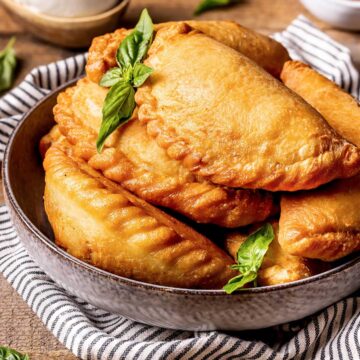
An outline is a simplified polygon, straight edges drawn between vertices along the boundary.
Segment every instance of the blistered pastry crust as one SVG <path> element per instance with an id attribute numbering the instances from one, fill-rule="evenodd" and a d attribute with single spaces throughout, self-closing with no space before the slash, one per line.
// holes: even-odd
<path id="1" fill-rule="evenodd" d="M 74 147 L 76 155 L 87 161 L 94 168 L 102 171 L 105 176 L 119 183 L 126 188 L 151 203 L 172 209 L 198 222 L 205 223 L 211 223 L 226 227 L 237 227 L 263 220 L 276 211 L 272 195 L 264 191 L 233 189 L 217 186 L 197 178 L 178 162 L 169 158 L 163 149 L 158 147 L 148 135 L 140 123 L 130 123 L 121 130 L 116 132 L 106 143 L 102 153 L 98 154 L 95 147 L 97 131 L 100 125 L 94 123 L 95 128 L 89 125 L 93 123 L 96 116 L 89 114 L 82 114 L 80 100 L 74 100 L 76 91 L 82 91 L 91 98 L 89 87 L 99 87 L 90 83 L 88 79 L 79 80 L 77 87 L 69 88 L 58 96 L 58 102 L 54 109 L 55 118 L 61 132 Z M 143 163 L 141 158 L 136 164 L 137 154 L 127 151 L 131 146 L 139 155 L 150 151 L 149 164 Z M 123 144 L 126 137 L 128 144 Z M 74 113 L 74 106 L 78 114 Z M 138 148 L 133 144 L 138 143 Z M 100 93 L 99 97 L 105 95 Z"/>
<path id="2" fill-rule="evenodd" d="M 273 75 L 278 77 L 285 61 L 289 60 L 289 56 L 285 47 L 275 40 L 246 28 L 232 21 L 197 21 L 191 20 L 186 22 L 195 29 L 203 32 L 207 35 L 244 54 Z M 114 32 L 94 38 L 90 47 L 88 59 L 86 67 L 86 72 L 89 79 L 98 83 L 107 70 L 116 66 L 115 56 L 118 47 L 125 37 L 129 34 L 131 30 L 119 29 Z M 177 24 L 174 22 L 169 23 L 155 24 L 155 32 L 172 24 Z"/>
<path id="3" fill-rule="evenodd" d="M 285 250 L 292 254 L 327 261 L 339 259 L 353 252 L 360 250 L 360 174 L 353 178 L 336 181 L 314 190 L 296 194 L 287 194 L 282 196 L 279 241 Z"/>
<path id="4" fill-rule="evenodd" d="M 98 267 L 116 274 L 138 280 L 164 285 L 189 288 L 221 288 L 235 273 L 228 267 L 232 262 L 231 258 L 210 241 L 190 228 L 124 190 L 118 185 L 105 178 L 83 162 L 67 155 L 63 149 L 55 144 L 47 151 L 44 163 L 45 173 L 45 209 L 54 232 L 56 243 L 73 255 Z"/>
<path id="5" fill-rule="evenodd" d="M 360 169 L 360 150 L 333 131 L 322 117 L 299 97 L 290 91 L 242 55 L 192 29 L 186 23 L 179 23 L 159 31 L 145 63 L 154 69 L 154 73 L 136 93 L 136 101 L 139 107 L 138 116 L 140 121 L 147 125 L 148 132 L 167 152 L 170 157 L 182 162 L 191 172 L 214 183 L 231 187 L 259 188 L 274 191 L 292 191 L 315 188 L 336 178 L 353 177 Z M 189 54 L 189 49 L 193 49 L 193 54 Z"/>

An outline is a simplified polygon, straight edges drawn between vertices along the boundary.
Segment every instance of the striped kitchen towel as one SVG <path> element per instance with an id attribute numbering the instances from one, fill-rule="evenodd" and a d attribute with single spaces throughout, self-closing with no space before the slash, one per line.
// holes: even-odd
<path id="1" fill-rule="evenodd" d="M 101 310 L 69 294 L 50 279 L 32 260 L 22 246 L 13 227 L 6 206 L 1 206 L 0 211 L 0 271 L 54 335 L 76 355 L 83 359 L 228 359 L 265 359 L 269 360 L 302 359 L 360 359 L 360 297 L 355 295 L 336 304 L 315 315 L 299 321 L 265 330 L 238 333 L 173 331 L 144 325 Z M 292 57 L 306 62 L 336 82 L 358 99 L 360 92 L 359 75 L 352 63 L 349 50 L 336 42 L 318 29 L 301 15 L 282 33 L 275 34 L 274 38 L 283 43 L 289 50 Z M 79 55 L 68 59 L 34 69 L 19 86 L 0 99 L 0 155 L 2 156 L 10 134 L 21 120 L 23 114 L 52 89 L 81 74 L 84 70 L 86 55 Z"/>

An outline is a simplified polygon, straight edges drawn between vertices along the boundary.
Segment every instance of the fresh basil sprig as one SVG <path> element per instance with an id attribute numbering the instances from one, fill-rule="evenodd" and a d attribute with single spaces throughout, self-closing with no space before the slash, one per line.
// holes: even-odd
<path id="1" fill-rule="evenodd" d="M 142 63 L 152 42 L 153 36 L 153 23 L 147 10 L 144 9 L 136 26 L 132 32 L 123 40 L 118 49 L 116 55 L 116 59 L 118 67 L 113 68 L 106 72 L 100 81 L 100 85 L 104 87 L 111 87 L 105 99 L 102 111 L 103 116 L 98 138 L 96 144 L 98 152 L 101 152 L 107 137 L 119 127 L 125 124 L 131 117 L 135 108 L 135 89 L 143 84 L 151 74 L 153 70 Z"/>
<path id="2" fill-rule="evenodd" d="M 239 248 L 237 254 L 237 264 L 231 266 L 231 268 L 240 272 L 241 274 L 229 280 L 227 284 L 222 288 L 229 294 L 230 294 L 239 289 L 243 288 L 243 286 L 254 281 L 254 286 L 256 286 L 256 282 L 257 276 L 265 255 L 271 242 L 274 240 L 274 234 L 272 226 L 267 223 L 249 236 Z"/>
<path id="3" fill-rule="evenodd" d="M 30 359 L 28 355 L 24 355 L 11 348 L 7 347 L 0 346 L 0 360 L 30 360 Z"/>
<path id="4" fill-rule="evenodd" d="M 9 41 L 4 50 L 0 51 L 0 92 L 8 89 L 12 86 L 13 82 L 16 65 L 16 61 L 15 52 L 13 47 L 15 42 L 15 36 L 9 40 Z"/>
<path id="5" fill-rule="evenodd" d="M 217 7 L 221 7 L 229 5 L 236 2 L 236 0 L 202 0 L 196 9 L 194 13 L 194 15 L 198 15 L 206 11 Z"/>

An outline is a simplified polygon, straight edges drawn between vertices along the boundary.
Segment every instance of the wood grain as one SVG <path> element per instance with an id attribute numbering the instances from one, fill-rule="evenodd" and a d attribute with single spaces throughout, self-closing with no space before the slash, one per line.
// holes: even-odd
<path id="1" fill-rule="evenodd" d="M 32 312 L 20 297 L 0 275 L 0 345 L 8 345 L 28 353 L 32 360 L 45 360 L 60 359 L 64 360 L 77 359 L 64 346 L 59 343 Z M 283 30 L 298 14 L 303 13 L 331 36 L 351 49 L 355 63 L 360 69 L 360 34 L 336 30 L 312 17 L 297 0 L 242 0 L 240 4 L 227 9 L 211 11 L 201 15 L 199 19 L 233 19 L 244 25 L 266 34 Z M 9 17 L 0 6 L 0 49 L 4 46 L 11 35 L 15 35 L 17 39 L 16 48 L 20 63 L 16 78 L 16 83 L 20 82 L 33 67 L 73 55 L 75 52 L 59 48 L 45 43 L 36 39 L 23 31 L 21 27 Z M 156 22 L 175 20 L 188 19 L 192 17 L 192 13 L 199 0 L 133 0 L 123 21 L 119 26 L 133 26 L 142 8 L 147 7 Z M 1 194 L 0 202 L 4 201 Z"/>
<path id="2" fill-rule="evenodd" d="M 27 305 L 15 291 L 14 292 L 3 277 L 0 277 L 0 291 L 1 295 L 0 306 L 0 344 L 9 346 L 20 350 L 21 352 L 28 353 L 31 359 L 37 360 L 44 359 L 63 359 L 68 360 L 76 358 L 68 350 L 63 347 L 51 333 L 47 331 L 41 321 L 35 316 Z"/>

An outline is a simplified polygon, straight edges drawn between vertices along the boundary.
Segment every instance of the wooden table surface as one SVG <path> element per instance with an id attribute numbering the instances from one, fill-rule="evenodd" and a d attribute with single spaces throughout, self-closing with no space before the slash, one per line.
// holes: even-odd
<path id="1" fill-rule="evenodd" d="M 5 279 L 0 274 L 0 345 L 7 345 L 15 348 L 30 355 L 31 360 L 60 359 L 65 360 L 76 359 L 45 327 L 41 322 L 32 312 L 21 298 L 7 283 Z M 243 0 L 239 4 L 228 9 L 212 11 L 204 14 L 199 18 L 206 19 L 233 19 L 246 26 L 267 34 L 282 30 L 298 15 L 302 13 L 308 16 L 319 26 L 331 36 L 351 49 L 355 63 L 360 69 L 360 33 L 353 33 L 336 30 L 331 27 L 313 18 L 302 6 L 298 0 Z M 0 5 L 0 49 L 4 46 L 10 36 L 15 35 L 17 38 L 16 49 L 20 63 L 19 69 L 16 79 L 16 83 L 20 82 L 23 78 L 33 67 L 70 56 L 76 52 L 63 49 L 50 45 L 36 39 L 24 31 L 17 23 L 12 21 Z M 186 19 L 191 18 L 193 10 L 199 0 L 133 0 L 124 19 L 124 25 L 132 25 L 136 20 L 142 8 L 147 6 L 155 22 Z M 2 197 L 0 193 L 0 200 L 2 203 Z"/>

